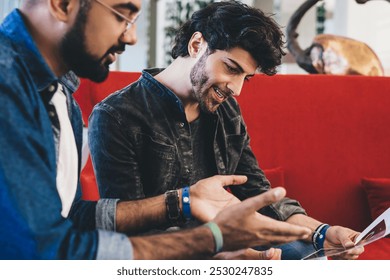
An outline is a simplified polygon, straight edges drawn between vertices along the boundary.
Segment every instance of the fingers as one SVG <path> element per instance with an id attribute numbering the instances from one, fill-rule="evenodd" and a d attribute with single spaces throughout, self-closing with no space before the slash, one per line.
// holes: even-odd
<path id="1" fill-rule="evenodd" d="M 259 259 L 259 252 L 255 250 L 251 249 L 240 249 L 242 250 L 232 251 L 228 251 L 220 253 L 219 253 L 213 257 L 213 259 L 222 260 L 254 260 Z"/>
<path id="2" fill-rule="evenodd" d="M 332 259 L 347 260 L 353 260 L 358 259 L 358 258 L 364 251 L 364 247 L 362 246 L 358 246 L 353 248 L 352 248 L 343 253 L 333 256 L 331 256 Z"/>
<path id="3" fill-rule="evenodd" d="M 243 175 L 218 175 L 213 177 L 219 179 L 223 187 L 224 186 L 235 185 L 239 185 L 243 184 L 247 181 L 247 177 Z"/>
<path id="4" fill-rule="evenodd" d="M 247 199 L 241 203 L 241 207 L 245 210 L 245 214 L 248 214 L 264 207 L 265 206 L 269 205 L 278 201 L 284 197 L 286 193 L 285 189 L 281 187 L 277 187 L 270 190 L 264 193 Z"/>
<path id="5" fill-rule="evenodd" d="M 224 239 L 229 240 L 226 244 L 226 250 L 234 250 L 244 247 L 279 244 L 294 241 L 298 239 L 307 239 L 312 231 L 308 228 L 281 222 L 259 214 L 257 210 L 272 203 L 277 202 L 285 196 L 286 192 L 284 188 L 279 187 L 270 190 L 262 194 L 247 199 L 237 204 L 232 205 L 219 213 L 214 219 L 217 224 L 223 233 Z"/>
<path id="6" fill-rule="evenodd" d="M 255 260 L 280 260 L 281 258 L 281 249 L 274 248 L 270 248 L 270 249 L 264 251 L 260 251 L 249 248 L 250 249 L 246 249 L 246 259 Z"/>
<path id="7" fill-rule="evenodd" d="M 351 230 L 348 229 L 343 227 L 337 226 L 332 227 L 336 230 L 333 232 L 335 233 L 335 237 L 332 238 L 337 238 L 343 247 L 347 249 L 349 248 L 353 248 L 355 245 L 351 237 Z M 357 232 L 356 235 L 357 237 Z"/>
<path id="8" fill-rule="evenodd" d="M 343 247 L 346 248 L 346 249 L 355 247 L 355 243 L 353 241 L 356 237 L 358 234 L 357 232 L 354 237 L 351 237 L 351 233 L 350 235 L 351 230 L 349 230 L 349 229 L 337 226 L 337 231 L 339 240 Z"/>
<path id="9" fill-rule="evenodd" d="M 282 250 L 278 248 L 269 248 L 271 249 L 267 250 L 267 256 L 269 260 L 281 260 L 282 252 Z"/>
<path id="10" fill-rule="evenodd" d="M 341 241 L 342 244 L 345 249 L 346 247 L 346 249 L 354 247 L 355 244 L 348 238 L 346 239 Z"/>
<path id="11" fill-rule="evenodd" d="M 268 250 L 264 251 L 260 251 L 258 252 L 259 256 L 259 259 L 262 260 L 272 260 L 276 253 L 274 248 L 269 248 Z"/>
<path id="12" fill-rule="evenodd" d="M 257 252 L 258 254 L 258 258 L 261 260 L 269 260 L 270 255 L 272 257 L 274 253 L 272 249 L 274 248 L 271 248 L 265 251 L 261 251 Z"/>
<path id="13" fill-rule="evenodd" d="M 271 248 L 265 251 L 258 251 L 251 248 L 246 248 L 248 249 L 243 249 L 235 251 L 229 252 L 223 252 L 218 254 L 213 257 L 213 259 L 222 260 L 280 260 L 281 258 L 281 249 Z"/>
<path id="14" fill-rule="evenodd" d="M 359 246 L 349 249 L 344 255 L 343 253 L 343 258 L 353 260 L 358 258 L 360 254 L 362 254 L 364 252 L 364 248 L 363 246 Z"/>

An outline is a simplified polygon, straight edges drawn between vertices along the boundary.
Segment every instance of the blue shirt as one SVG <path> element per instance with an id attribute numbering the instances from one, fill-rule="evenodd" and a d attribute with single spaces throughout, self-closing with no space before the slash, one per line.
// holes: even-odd
<path id="1" fill-rule="evenodd" d="M 78 184 L 76 198 L 68 219 L 61 217 L 62 206 L 56 185 L 58 138 L 60 131 L 57 114 L 53 105 L 50 101 L 60 81 L 64 86 L 64 90 L 67 97 L 69 115 L 74 133 L 80 161 L 82 136 L 81 112 L 71 94 L 75 91 L 78 85 L 78 80 L 72 72 L 59 79 L 54 75 L 37 48 L 23 21 L 23 16 L 19 10 L 13 10 L 0 26 L 0 213 L 0 259 L 132 259 L 132 247 L 126 235 L 113 232 L 115 228 L 115 214 L 117 200 L 108 199 L 95 202 L 82 201 L 80 184 Z"/>

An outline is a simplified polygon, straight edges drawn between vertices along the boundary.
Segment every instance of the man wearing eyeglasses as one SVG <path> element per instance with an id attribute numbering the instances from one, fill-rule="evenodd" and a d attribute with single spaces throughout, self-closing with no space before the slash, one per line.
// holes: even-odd
<path id="1" fill-rule="evenodd" d="M 72 96 L 79 82 L 75 74 L 96 81 L 103 81 L 109 73 L 109 66 L 126 47 L 136 43 L 135 22 L 141 10 L 141 0 L 26 0 L 22 8 L 11 12 L 0 26 L 0 169 L 4 175 L 0 187 L 0 259 L 133 259 L 209 258 L 219 251 L 230 251 L 253 246 L 287 242 L 308 236 L 309 231 L 306 227 L 292 226 L 255 214 L 256 210 L 284 197 L 286 190 L 279 188 L 241 203 L 233 202 L 233 197 L 224 190 L 223 186 L 245 183 L 245 176 L 215 176 L 198 182 L 190 187 L 193 214 L 208 224 L 187 231 L 143 237 L 129 237 L 118 232 L 130 233 L 166 222 L 166 203 L 163 195 L 140 201 L 131 202 L 106 199 L 95 202 L 82 201 L 79 183 L 81 134 L 81 113 Z M 210 212 L 216 214 L 216 218 L 206 217 Z"/>

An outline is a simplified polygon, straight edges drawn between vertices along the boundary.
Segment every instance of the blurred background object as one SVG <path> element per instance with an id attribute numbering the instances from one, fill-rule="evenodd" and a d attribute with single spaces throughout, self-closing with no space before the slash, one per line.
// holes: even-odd
<path id="1" fill-rule="evenodd" d="M 1 0 L 0 3 L 0 20 L 2 21 L 7 14 L 13 9 L 19 7 L 21 3 L 24 0 Z"/>
<path id="2" fill-rule="evenodd" d="M 356 75 L 375 76 L 383 76 L 384 73 L 382 65 L 376 53 L 364 42 L 337 35 L 327 34 L 321 34 L 324 32 L 325 12 L 325 3 L 320 0 L 306 0 L 293 14 L 290 19 L 287 26 L 287 46 L 290 53 L 291 53 L 298 65 L 310 74 Z M 319 2 L 323 2 L 317 6 L 316 12 L 317 34 L 313 39 L 313 43 L 306 49 L 301 48 L 297 40 L 299 35 L 296 31 L 301 20 L 308 11 Z"/>
<path id="3" fill-rule="evenodd" d="M 390 75 L 390 5 L 388 1 L 382 0 L 324 0 L 324 7 L 319 6 L 308 11 L 300 23 L 296 31 L 301 35 L 296 39 L 300 46 L 310 46 L 315 36 L 320 32 L 351 38 L 363 42 L 370 46 L 377 55 L 383 66 L 385 75 Z M 196 1 L 178 0 L 142 0 L 143 11 L 137 24 L 138 36 L 138 42 L 135 46 L 127 47 L 132 50 L 122 54 L 111 69 L 119 71 L 139 71 L 148 67 L 165 67 L 168 63 L 167 51 L 170 47 L 170 40 L 174 19 L 180 22 L 178 14 L 174 15 L 178 11 L 171 8 L 181 7 L 180 18 L 185 18 L 187 10 L 195 9 L 202 2 L 209 2 L 213 0 Z M 305 0 L 247 0 L 242 2 L 254 6 L 274 15 L 275 20 L 279 23 L 284 32 L 292 15 Z M 308 74 L 295 61 L 293 56 L 289 52 L 283 59 L 283 63 L 278 70 L 280 74 Z M 0 19 L 2 20 L 14 7 L 18 7 L 23 0 L 0 0 Z M 355 1 L 362 3 L 367 2 L 363 6 Z"/>

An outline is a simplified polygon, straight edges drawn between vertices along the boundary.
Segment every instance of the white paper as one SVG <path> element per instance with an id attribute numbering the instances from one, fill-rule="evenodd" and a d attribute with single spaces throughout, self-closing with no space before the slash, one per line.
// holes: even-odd
<path id="1" fill-rule="evenodd" d="M 363 246 L 373 242 L 384 237 L 390 233 L 390 208 L 389 208 L 384 212 L 373 222 L 356 238 L 355 242 L 355 246 L 363 245 L 361 246 Z"/>

